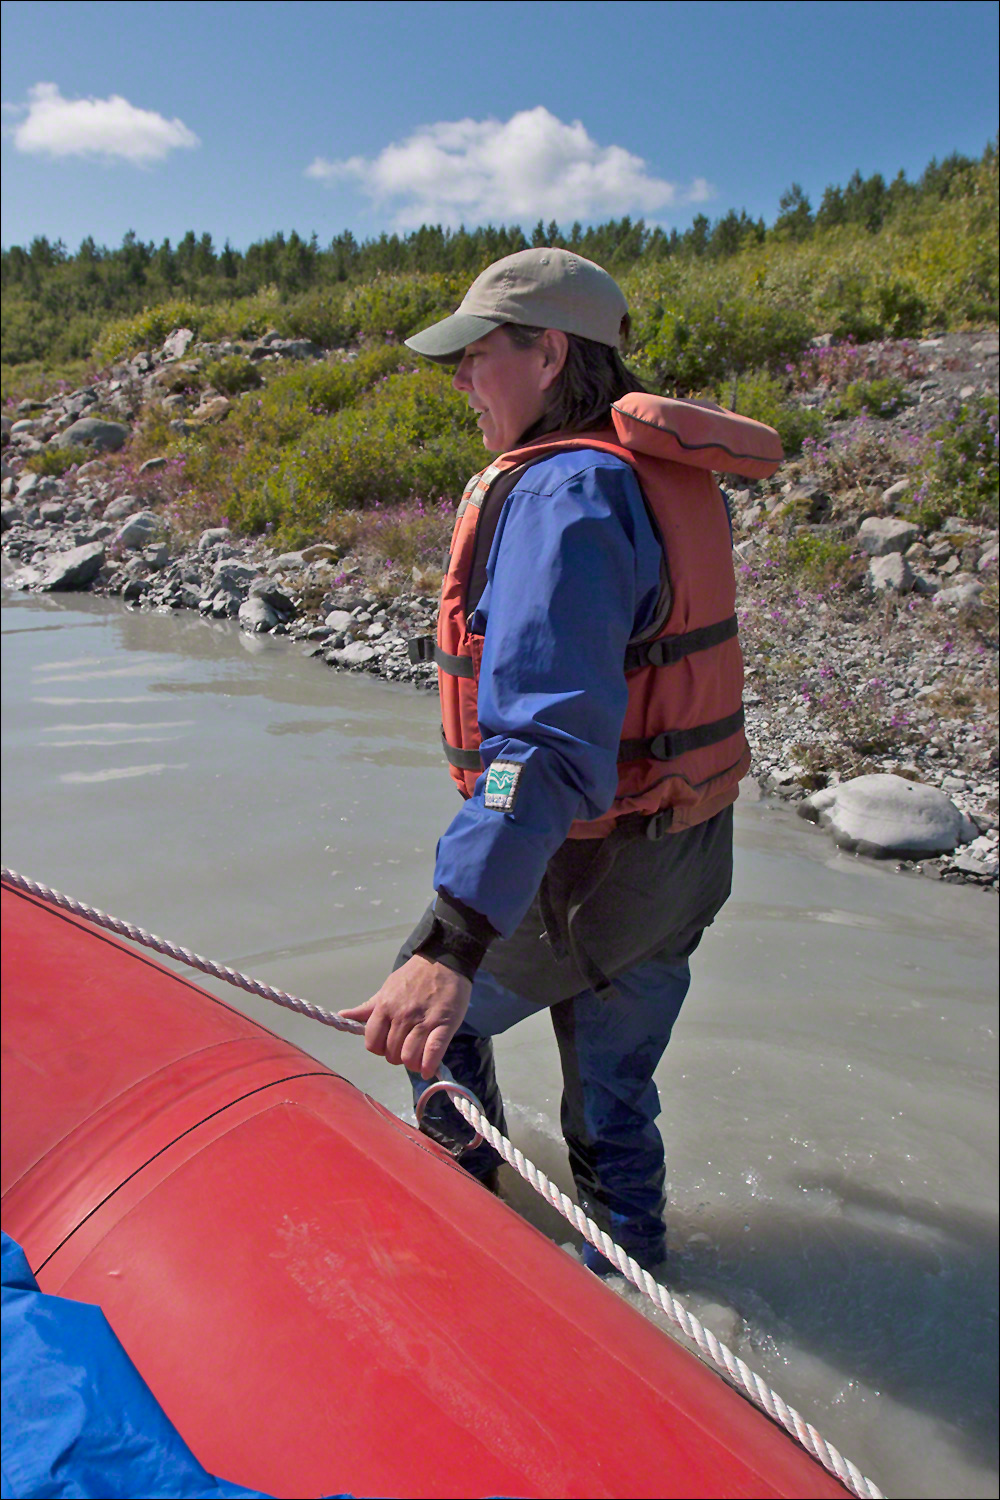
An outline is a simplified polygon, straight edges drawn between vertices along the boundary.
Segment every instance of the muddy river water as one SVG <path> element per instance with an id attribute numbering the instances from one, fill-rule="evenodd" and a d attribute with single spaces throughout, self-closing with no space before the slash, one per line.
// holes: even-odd
<path id="1" fill-rule="evenodd" d="M 939 885 L 845 856 L 790 813 L 745 796 L 738 805 L 735 894 L 694 958 L 694 984 L 658 1076 L 671 1187 L 668 1225 L 677 1288 L 697 1312 L 891 1496 L 988 1496 L 997 1494 L 997 901 L 980 891 Z M 227 624 L 127 612 L 117 603 L 85 597 L 26 598 L 3 593 L 2 861 L 13 868 L 331 1008 L 358 1002 L 375 989 L 428 897 L 435 840 L 456 805 L 438 750 L 435 697 L 328 670 L 283 641 L 249 639 Z M 498 1063 L 515 1141 L 570 1190 L 558 1129 L 559 1064 L 547 1020 L 539 1016 L 498 1042 Z M 225 998 L 331 1065 L 400 1114 L 410 1114 L 405 1078 L 358 1044 L 229 988 Z M 508 1198 L 562 1244 L 570 1231 L 516 1183 Z"/>

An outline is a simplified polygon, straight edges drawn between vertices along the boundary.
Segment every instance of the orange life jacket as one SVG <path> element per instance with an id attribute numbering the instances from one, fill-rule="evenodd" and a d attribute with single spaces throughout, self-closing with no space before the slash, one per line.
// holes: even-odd
<path id="1" fill-rule="evenodd" d="M 695 826 L 732 802 L 750 761 L 742 710 L 743 665 L 737 634 L 731 536 L 726 507 L 711 470 L 759 478 L 774 472 L 783 457 L 778 433 L 761 423 L 699 403 L 630 392 L 612 407 L 613 428 L 594 433 L 552 434 L 501 456 L 469 481 L 458 509 L 442 591 L 436 643 L 410 652 L 414 659 L 436 659 L 439 671 L 444 752 L 461 794 L 470 796 L 483 769 L 479 754 L 478 679 L 484 638 L 469 631 L 465 605 L 483 502 L 500 474 L 570 449 L 593 449 L 614 454 L 632 467 L 662 540 L 670 577 L 652 627 L 629 643 L 623 668 L 629 692 L 620 741 L 618 787 L 610 810 L 597 820 L 573 822 L 568 835 L 574 838 L 605 837 L 626 814 L 657 815 L 655 834 Z"/>

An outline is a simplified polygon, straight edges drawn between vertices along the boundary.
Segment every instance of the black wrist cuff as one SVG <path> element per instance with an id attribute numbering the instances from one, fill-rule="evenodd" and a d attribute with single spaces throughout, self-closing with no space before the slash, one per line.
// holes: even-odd
<path id="1" fill-rule="evenodd" d="M 436 914 L 430 914 L 426 926 L 412 950 L 414 955 L 419 955 L 432 962 L 437 962 L 472 981 L 485 955 L 488 944 L 440 919 Z"/>

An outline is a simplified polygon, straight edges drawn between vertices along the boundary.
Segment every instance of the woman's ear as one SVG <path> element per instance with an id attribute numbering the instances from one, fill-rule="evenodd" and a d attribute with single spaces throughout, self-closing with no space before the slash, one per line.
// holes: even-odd
<path id="1" fill-rule="evenodd" d="M 568 337 L 563 331 L 549 328 L 545 330 L 533 347 L 542 355 L 543 359 L 539 380 L 539 390 L 547 390 L 555 383 L 564 368 L 568 354 Z"/>

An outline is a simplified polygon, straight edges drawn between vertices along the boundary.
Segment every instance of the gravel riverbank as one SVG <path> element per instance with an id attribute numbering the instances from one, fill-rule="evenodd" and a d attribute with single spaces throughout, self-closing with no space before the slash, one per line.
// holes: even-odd
<path id="1" fill-rule="evenodd" d="M 935 790 L 964 816 L 952 850 L 903 849 L 900 868 L 996 890 L 998 871 L 997 631 L 997 530 L 952 517 L 932 529 L 907 519 L 907 498 L 915 481 L 906 452 L 958 402 L 997 390 L 997 336 L 954 333 L 916 345 L 876 346 L 867 357 L 873 371 L 895 368 L 904 391 L 898 410 L 888 417 L 833 419 L 825 438 L 763 485 L 729 490 L 747 672 L 747 721 L 757 781 L 765 791 L 800 802 L 805 815 L 820 816 L 810 798 L 859 777 L 887 776 Z M 214 527 L 192 536 L 174 530 L 156 483 L 169 458 L 153 458 L 138 470 L 131 493 L 100 455 L 55 477 L 26 469 L 28 458 L 50 447 L 87 445 L 98 455 L 125 447 L 138 401 L 150 399 L 166 365 L 208 353 L 177 332 L 156 355 L 141 355 L 94 385 L 3 416 L 3 547 L 9 584 L 29 590 L 87 589 L 119 596 L 130 609 L 198 611 L 207 618 L 238 618 L 243 630 L 288 636 L 322 664 L 436 690 L 435 668 L 408 662 L 406 640 L 434 630 L 436 578 L 416 570 L 412 587 L 387 597 L 371 586 L 363 561 L 322 542 L 289 554 Z M 267 361 L 320 357 L 312 346 L 271 338 L 255 351 Z M 225 419 L 225 398 L 208 393 L 180 425 Z M 816 387 L 800 392 L 804 409 L 825 401 L 822 360 L 835 352 L 818 350 Z"/>

